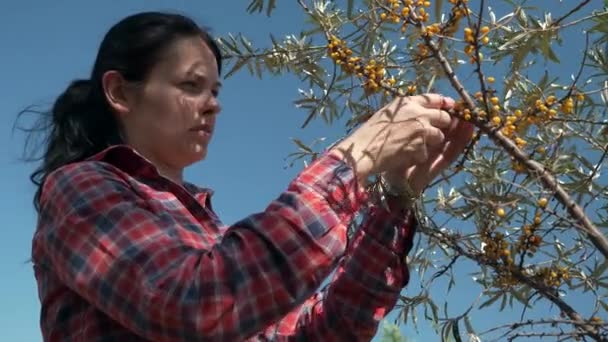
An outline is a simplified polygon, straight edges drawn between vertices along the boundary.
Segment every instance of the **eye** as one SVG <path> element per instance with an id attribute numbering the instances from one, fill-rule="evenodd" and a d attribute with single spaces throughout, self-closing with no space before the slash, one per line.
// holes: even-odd
<path id="1" fill-rule="evenodd" d="M 180 83 L 180 87 L 189 92 L 198 92 L 200 91 L 200 87 L 198 83 L 194 81 L 184 81 Z"/>
<path id="2" fill-rule="evenodd" d="M 214 97 L 218 97 L 220 92 L 219 93 L 219 89 L 214 89 L 213 91 L 212 89 L 212 94 Z"/>

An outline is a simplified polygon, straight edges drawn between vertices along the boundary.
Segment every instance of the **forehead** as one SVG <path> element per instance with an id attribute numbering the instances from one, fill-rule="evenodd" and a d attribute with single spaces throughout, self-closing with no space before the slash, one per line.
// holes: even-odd
<path id="1" fill-rule="evenodd" d="M 157 71 L 163 73 L 180 73 L 180 74 L 192 72 L 199 73 L 203 73 L 210 78 L 218 78 L 218 68 L 216 59 L 211 49 L 205 41 L 200 36 L 191 37 L 181 38 L 169 45 L 152 71 Z"/>

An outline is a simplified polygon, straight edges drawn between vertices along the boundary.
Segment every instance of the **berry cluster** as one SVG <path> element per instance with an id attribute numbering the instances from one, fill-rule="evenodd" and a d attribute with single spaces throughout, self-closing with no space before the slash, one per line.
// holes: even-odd
<path id="1" fill-rule="evenodd" d="M 340 65 L 343 71 L 348 74 L 353 74 L 363 80 L 363 88 L 367 94 L 377 93 L 384 86 L 393 86 L 397 81 L 393 78 L 386 78 L 386 70 L 384 64 L 372 59 L 364 63 L 360 57 L 354 57 L 351 49 L 347 47 L 346 42 L 335 36 L 331 36 L 328 41 L 327 49 L 329 56 L 333 59 L 336 64 Z"/>
<path id="2" fill-rule="evenodd" d="M 505 265 L 509 265 L 513 264 L 513 260 L 510 249 L 509 250 L 509 245 L 505 238 L 504 234 L 497 232 L 492 232 L 487 230 L 483 230 L 481 236 L 481 240 L 484 244 L 483 251 L 484 255 L 492 262 L 502 261 Z"/>
<path id="3" fill-rule="evenodd" d="M 468 0 L 448 0 L 453 6 L 451 10 L 450 16 L 444 27 L 442 31 L 441 30 L 442 35 L 450 37 L 454 35 L 457 32 L 461 19 L 471 12 L 464 7 L 468 2 Z"/>
<path id="4" fill-rule="evenodd" d="M 475 31 L 469 27 L 464 27 L 464 39 L 467 44 L 464 50 L 465 54 L 469 56 L 471 65 L 472 64 L 476 63 L 478 57 L 481 62 L 483 59 L 483 55 L 480 51 L 476 57 L 475 54 L 477 43 L 475 37 Z M 479 31 L 479 39 L 482 44 L 488 44 L 490 40 L 488 34 L 490 32 L 490 28 L 487 26 L 482 26 Z"/>
<path id="5" fill-rule="evenodd" d="M 559 287 L 562 283 L 562 282 L 571 279 L 567 267 L 559 267 L 553 266 L 551 267 L 544 267 L 539 269 L 535 272 L 535 276 L 539 281 L 543 282 L 546 286 L 551 287 Z"/>

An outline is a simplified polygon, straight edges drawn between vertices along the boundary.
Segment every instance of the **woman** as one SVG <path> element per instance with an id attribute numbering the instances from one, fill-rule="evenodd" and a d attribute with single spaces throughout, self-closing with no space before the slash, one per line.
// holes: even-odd
<path id="1" fill-rule="evenodd" d="M 473 129 L 446 114 L 454 101 L 435 94 L 395 100 L 300 173 L 268 208 L 229 227 L 222 225 L 210 206 L 210 191 L 183 181 L 183 169 L 205 157 L 220 107 L 217 97 L 220 88 L 221 54 L 209 34 L 184 16 L 152 12 L 129 16 L 113 26 L 102 40 L 90 79 L 74 81 L 56 101 L 51 111 L 51 131 L 41 167 L 31 176 L 39 187 L 34 201 L 40 217 L 33 241 L 33 258 L 41 305 L 41 328 L 45 341 L 107 341 L 284 340 L 369 340 L 374 336 L 379 320 L 391 310 L 408 278 L 404 257 L 411 247 L 414 223 L 404 199 L 418 193 L 464 149 Z M 368 177 L 383 174 L 389 187 L 384 203 L 377 202 L 363 190 Z M 364 208 L 366 214 L 361 228 L 346 246 L 346 227 L 356 213 Z M 314 292 L 335 267 L 339 269 L 324 292 Z"/>

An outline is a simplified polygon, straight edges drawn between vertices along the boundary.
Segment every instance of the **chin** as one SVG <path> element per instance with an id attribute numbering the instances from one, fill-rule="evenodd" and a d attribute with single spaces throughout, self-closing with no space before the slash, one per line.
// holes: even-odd
<path id="1" fill-rule="evenodd" d="M 188 156 L 187 161 L 188 165 L 190 165 L 203 160 L 207 157 L 207 153 L 208 151 L 206 146 L 196 146 L 192 148 L 191 148 L 186 155 Z"/>
<path id="2" fill-rule="evenodd" d="M 207 157 L 208 147 L 208 143 L 202 143 L 199 141 L 189 141 L 183 144 L 177 148 L 179 149 L 174 149 L 171 157 L 174 161 L 174 165 L 178 165 L 183 168 L 185 168 L 203 160 Z"/>

